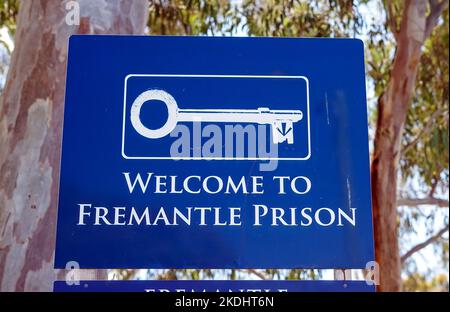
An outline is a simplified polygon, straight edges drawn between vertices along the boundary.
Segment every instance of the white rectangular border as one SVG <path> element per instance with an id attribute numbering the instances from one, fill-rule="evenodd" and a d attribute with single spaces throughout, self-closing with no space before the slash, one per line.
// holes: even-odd
<path id="1" fill-rule="evenodd" d="M 196 75 L 174 74 L 129 74 L 125 77 L 124 84 L 123 118 L 122 137 L 122 145 L 121 154 L 124 159 L 137 160 L 269 160 L 267 161 L 274 160 L 308 160 L 311 156 L 311 149 L 310 112 L 309 89 L 309 81 L 307 77 L 303 76 L 293 76 L 249 75 Z M 127 83 L 130 77 L 168 77 L 191 78 L 240 78 L 283 79 L 301 79 L 305 80 L 306 84 L 307 109 L 308 135 L 308 153 L 306 157 L 300 158 L 291 158 L 283 157 L 279 158 L 263 157 L 237 157 L 233 158 L 227 157 L 156 157 L 134 156 L 127 156 L 125 153 L 125 133 L 126 111 Z"/>

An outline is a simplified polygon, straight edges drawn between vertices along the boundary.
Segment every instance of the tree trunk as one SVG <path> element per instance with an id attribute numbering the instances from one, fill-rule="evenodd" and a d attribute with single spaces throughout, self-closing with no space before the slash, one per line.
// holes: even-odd
<path id="1" fill-rule="evenodd" d="M 436 19 L 431 21 L 426 17 L 427 1 L 423 0 L 410 0 L 404 2 L 404 9 L 400 29 L 396 34 L 397 48 L 388 86 L 384 94 L 378 100 L 378 117 L 373 158 L 371 166 L 375 245 L 376 259 L 380 268 L 380 291 L 401 291 L 401 266 L 398 243 L 398 224 L 396 200 L 398 167 L 399 162 L 402 134 L 410 101 L 415 87 L 416 77 L 421 54 L 421 49 L 426 38 L 430 33 L 429 28 L 436 25 L 438 16 L 436 17 L 430 13 L 429 18 Z"/>
<path id="2" fill-rule="evenodd" d="M 15 38 L 15 46 L 6 85 L 0 102 L 0 291 L 49 291 L 59 272 L 53 268 L 60 154 L 68 38 L 73 33 L 87 33 L 142 34 L 145 29 L 148 8 L 147 0 L 80 0 L 76 1 L 80 7 L 80 25 L 69 26 L 66 21 L 66 1 L 42 0 L 21 1 Z"/>

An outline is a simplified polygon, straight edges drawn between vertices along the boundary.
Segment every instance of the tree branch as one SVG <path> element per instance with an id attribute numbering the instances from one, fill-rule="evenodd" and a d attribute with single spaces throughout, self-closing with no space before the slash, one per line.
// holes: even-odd
<path id="1" fill-rule="evenodd" d="M 436 178 L 432 183 L 431 188 L 428 195 L 429 197 L 433 197 L 436 190 L 437 186 L 439 182 L 438 178 L 437 180 Z"/>
<path id="2" fill-rule="evenodd" d="M 449 230 L 449 225 L 447 224 L 446 226 L 437 233 L 429 238 L 423 242 L 417 245 L 412 248 L 402 256 L 401 257 L 401 261 L 403 264 L 406 260 L 408 258 L 414 254 L 427 246 L 432 243 L 436 241 L 445 233 Z"/>
<path id="3" fill-rule="evenodd" d="M 425 198 L 401 198 L 397 199 L 397 206 L 413 206 L 428 205 L 432 205 L 444 208 L 448 208 L 449 206 L 449 201 L 445 199 L 441 199 L 433 197 L 429 197 Z"/>
<path id="4" fill-rule="evenodd" d="M 267 280 L 268 278 L 265 274 L 254 269 L 247 269 L 246 271 L 249 273 L 251 273 L 257 276 L 258 277 L 263 280 Z"/>
<path id="5" fill-rule="evenodd" d="M 398 27 L 395 16 L 394 17 L 393 2 L 392 0 L 389 0 L 385 2 L 386 16 L 387 23 L 395 39 L 396 39 L 397 41 L 399 32 Z"/>
<path id="6" fill-rule="evenodd" d="M 409 143 L 402 150 L 402 155 L 406 155 L 406 153 L 416 145 L 422 136 L 429 133 L 433 128 L 434 123 L 437 117 L 442 113 L 444 113 L 445 110 L 443 108 L 435 110 L 427 121 L 425 125 L 417 136 Z"/>
<path id="7" fill-rule="evenodd" d="M 430 0 L 430 13 L 426 19 L 425 38 L 428 38 L 431 34 L 432 31 L 437 24 L 438 20 L 440 16 L 447 7 L 450 1 L 446 0 L 442 0 L 440 3 L 438 0 Z"/>

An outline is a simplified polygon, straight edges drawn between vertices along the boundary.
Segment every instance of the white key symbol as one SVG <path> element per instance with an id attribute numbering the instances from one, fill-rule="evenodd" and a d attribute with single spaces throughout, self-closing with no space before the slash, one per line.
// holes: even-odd
<path id="1" fill-rule="evenodd" d="M 267 124 L 271 125 L 273 143 L 278 144 L 287 140 L 288 144 L 294 143 L 293 132 L 293 123 L 300 121 L 304 114 L 299 110 L 271 110 L 267 108 L 249 109 L 180 109 L 172 95 L 163 90 L 155 89 L 143 92 L 136 98 L 131 107 L 131 122 L 136 131 L 141 135 L 151 139 L 155 139 L 163 137 L 169 134 L 175 127 L 178 122 L 206 122 L 229 123 L 246 123 Z M 168 114 L 168 118 L 165 124 L 159 129 L 150 129 L 143 124 L 140 118 L 140 112 L 143 104 L 153 100 L 162 101 L 167 106 Z"/>

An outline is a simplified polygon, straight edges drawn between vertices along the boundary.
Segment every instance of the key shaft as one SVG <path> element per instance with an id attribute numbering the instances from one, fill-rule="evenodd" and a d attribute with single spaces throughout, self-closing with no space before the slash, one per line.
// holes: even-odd
<path id="1" fill-rule="evenodd" d="M 178 109 L 177 114 L 177 122 L 194 122 L 198 121 L 205 122 L 216 122 L 225 123 L 229 122 L 236 123 L 242 122 L 243 123 L 272 124 L 276 122 L 297 122 L 302 119 L 302 112 L 299 110 L 270 110 L 267 108 L 259 108 L 257 109 Z"/>

